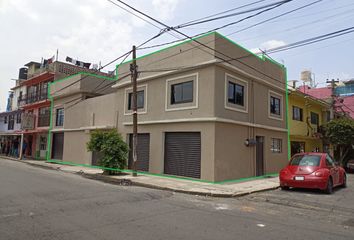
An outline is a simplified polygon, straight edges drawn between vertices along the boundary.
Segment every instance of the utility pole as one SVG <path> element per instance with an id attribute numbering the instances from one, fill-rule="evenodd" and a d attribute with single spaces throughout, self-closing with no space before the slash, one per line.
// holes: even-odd
<path id="1" fill-rule="evenodd" d="M 336 98 L 335 91 L 336 83 L 339 83 L 339 79 L 337 80 L 333 79 L 330 81 L 327 79 L 326 83 L 330 83 L 331 85 L 331 103 L 330 118 L 331 120 L 334 119 L 335 103 L 335 96 Z"/>
<path id="2" fill-rule="evenodd" d="M 136 48 L 134 45 L 132 51 L 133 56 L 133 60 L 130 66 L 132 84 L 133 86 L 132 100 L 133 120 L 133 153 L 132 174 L 133 176 L 137 176 L 137 139 L 138 135 L 137 130 L 137 83 L 137 75 L 136 54 Z"/>

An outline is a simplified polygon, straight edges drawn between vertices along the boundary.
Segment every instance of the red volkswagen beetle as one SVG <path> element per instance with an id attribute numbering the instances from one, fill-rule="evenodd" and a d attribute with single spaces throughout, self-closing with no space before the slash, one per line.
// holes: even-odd
<path id="1" fill-rule="evenodd" d="M 281 189 L 284 190 L 289 189 L 289 187 L 300 188 L 307 188 L 320 189 L 324 191 L 329 194 L 333 192 L 333 188 L 337 186 L 341 186 L 346 187 L 347 181 L 345 170 L 341 167 L 337 166 L 331 157 L 326 153 L 314 153 L 302 153 L 294 155 L 287 166 L 281 170 L 279 176 Z"/>

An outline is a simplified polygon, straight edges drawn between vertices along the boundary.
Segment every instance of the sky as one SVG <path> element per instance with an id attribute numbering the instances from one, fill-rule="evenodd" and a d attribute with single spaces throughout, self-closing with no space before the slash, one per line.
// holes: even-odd
<path id="1" fill-rule="evenodd" d="M 5 110 L 9 90 L 16 83 L 12 79 L 18 79 L 18 69 L 30 61 L 40 62 L 42 58 L 49 58 L 56 54 L 58 48 L 60 62 L 64 61 L 67 56 L 84 61 L 104 65 L 117 57 L 130 50 L 133 45 L 138 45 L 158 33 L 160 29 L 140 19 L 105 0 L 0 0 L 0 112 Z M 294 0 L 276 9 L 218 31 L 242 46 L 254 51 L 269 49 L 353 26 L 354 22 L 354 0 L 323 0 L 311 6 L 258 26 L 232 35 L 232 33 L 243 28 L 285 12 L 315 1 L 315 0 Z M 311 70 L 319 87 L 324 86 L 326 79 L 338 78 L 342 80 L 354 78 L 354 67 L 353 63 L 354 49 L 354 33 L 311 45 L 277 53 L 271 54 L 272 58 L 286 66 L 289 80 L 300 79 L 300 72 L 304 70 Z M 161 21 L 169 26 L 176 26 L 186 22 L 241 6 L 257 0 L 124 0 L 129 4 Z M 180 29 L 186 34 L 192 36 L 240 19 L 251 14 L 247 13 L 242 15 Z M 145 46 L 177 40 L 175 36 L 166 33 Z M 249 8 L 276 2 L 280 0 L 265 0 Z M 115 69 L 113 64 L 105 68 L 106 71 Z M 138 56 L 149 52 L 145 50 L 137 52 Z"/>

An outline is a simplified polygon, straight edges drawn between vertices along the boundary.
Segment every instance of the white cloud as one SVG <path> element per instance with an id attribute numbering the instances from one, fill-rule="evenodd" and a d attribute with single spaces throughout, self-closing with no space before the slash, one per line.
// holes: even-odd
<path id="1" fill-rule="evenodd" d="M 174 12 L 179 2 L 179 0 L 153 0 L 152 3 L 154 7 L 156 13 L 159 17 L 159 19 L 163 21 L 172 19 L 174 16 Z"/>
<path id="2" fill-rule="evenodd" d="M 258 48 L 254 48 L 250 49 L 250 51 L 255 53 L 260 52 L 260 49 L 264 51 L 274 48 L 280 47 L 286 45 L 286 43 L 284 41 L 280 40 L 268 40 L 268 41 L 261 43 L 259 47 Z"/>
<path id="3" fill-rule="evenodd" d="M 30 61 L 39 61 L 43 58 L 50 58 L 59 48 L 59 60 L 64 61 L 67 56 L 94 63 L 101 61 L 103 65 L 129 50 L 133 44 L 138 44 L 149 38 L 155 33 L 150 25 L 110 3 L 103 0 L 31 0 L 0 0 L 0 22 L 1 36 L 7 36 L 0 38 L 1 53 L 0 64 L 0 111 L 4 111 L 9 88 L 15 83 L 9 79 L 17 77 L 19 68 Z M 179 0 L 152 0 L 148 1 L 134 2 L 131 4 L 161 20 L 172 19 Z M 110 65 L 107 70 L 112 70 L 115 65 Z"/>

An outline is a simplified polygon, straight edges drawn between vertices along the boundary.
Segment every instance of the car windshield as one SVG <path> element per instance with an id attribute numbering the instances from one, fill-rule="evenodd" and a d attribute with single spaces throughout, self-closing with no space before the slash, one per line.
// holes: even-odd
<path id="1" fill-rule="evenodd" d="M 290 163 L 291 166 L 319 166 L 320 162 L 320 160 L 321 156 L 313 155 L 300 155 L 293 157 L 293 158 Z"/>

